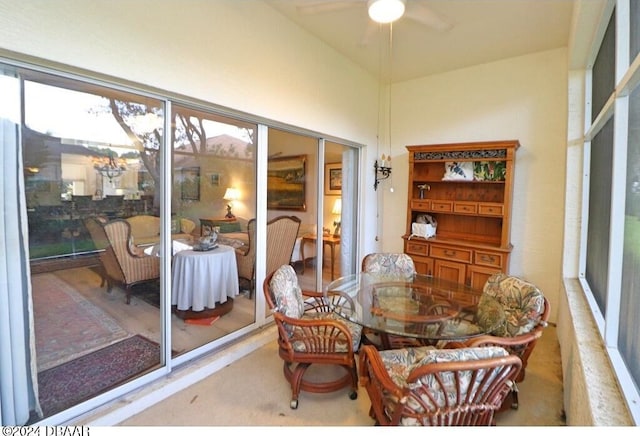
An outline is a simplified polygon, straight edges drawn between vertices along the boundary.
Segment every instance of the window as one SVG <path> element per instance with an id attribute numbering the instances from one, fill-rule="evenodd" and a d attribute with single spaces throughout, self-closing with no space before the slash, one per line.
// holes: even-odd
<path id="1" fill-rule="evenodd" d="M 637 333 L 637 329 L 640 324 L 640 88 L 636 88 L 630 97 L 627 160 L 625 215 L 623 259 L 622 266 L 622 279 L 620 313 L 620 332 L 618 340 L 618 346 L 622 357 L 637 385 L 640 380 L 640 337 Z"/>
<path id="2" fill-rule="evenodd" d="M 597 54 L 591 72 L 592 80 L 591 88 L 587 90 L 587 108 L 591 102 L 592 110 L 585 115 L 592 123 L 587 127 L 586 137 L 592 139 L 585 143 L 585 166 L 588 170 L 588 183 L 584 186 L 588 199 L 583 220 L 588 223 L 581 250 L 584 263 L 581 267 L 584 288 L 603 337 L 620 385 L 636 423 L 640 422 L 640 339 L 636 332 L 640 318 L 640 75 L 639 68 L 630 66 L 640 50 L 640 8 L 637 1 L 619 0 L 606 22 L 606 30 L 594 50 Z M 623 70 L 616 72 L 616 65 Z"/>

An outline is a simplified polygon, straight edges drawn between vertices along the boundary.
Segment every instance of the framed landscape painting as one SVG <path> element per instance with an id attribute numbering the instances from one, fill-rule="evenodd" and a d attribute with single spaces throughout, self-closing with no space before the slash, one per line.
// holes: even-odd
<path id="1" fill-rule="evenodd" d="M 306 155 L 296 155 L 269 159 L 267 175 L 268 176 L 267 187 L 267 208 L 275 210 L 287 210 L 306 211 L 305 187 L 306 175 Z"/>
<path id="2" fill-rule="evenodd" d="M 325 191 L 325 195 L 341 195 L 342 179 L 342 163 L 334 163 L 332 164 L 325 164 L 325 174 L 324 181 Z"/>

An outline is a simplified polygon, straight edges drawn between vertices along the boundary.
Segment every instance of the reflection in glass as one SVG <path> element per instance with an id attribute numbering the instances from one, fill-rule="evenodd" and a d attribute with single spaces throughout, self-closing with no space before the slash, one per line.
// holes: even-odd
<path id="1" fill-rule="evenodd" d="M 161 343 L 159 258 L 143 254 L 143 247 L 159 242 L 160 229 L 158 184 L 160 175 L 158 166 L 164 113 L 161 101 L 80 82 L 23 70 L 25 116 L 22 131 L 25 192 L 27 206 L 39 392 L 40 400 L 45 416 L 50 416 L 159 367 L 162 363 Z"/>
<path id="2" fill-rule="evenodd" d="M 173 108 L 172 193 L 171 206 L 173 239 L 189 239 L 193 249 L 175 253 L 172 263 L 173 287 L 171 293 L 173 342 L 172 347 L 178 355 L 197 348 L 253 323 L 255 319 L 255 300 L 248 291 L 247 281 L 252 285 L 252 267 L 245 282 L 241 280 L 240 263 L 247 261 L 253 268 L 256 252 L 250 252 L 250 220 L 255 217 L 256 166 L 255 155 L 256 125 L 225 117 L 209 112 L 175 104 Z"/>
<path id="3" fill-rule="evenodd" d="M 618 344 L 623 359 L 636 381 L 640 379 L 640 367 L 637 363 L 640 359 L 640 339 L 636 333 L 637 327 L 640 322 L 640 313 L 638 309 L 640 305 L 640 90 L 637 88 L 630 96 L 628 144 L 627 153 L 627 172 L 624 241 L 622 272 L 622 280 L 620 309 L 620 324 Z"/>

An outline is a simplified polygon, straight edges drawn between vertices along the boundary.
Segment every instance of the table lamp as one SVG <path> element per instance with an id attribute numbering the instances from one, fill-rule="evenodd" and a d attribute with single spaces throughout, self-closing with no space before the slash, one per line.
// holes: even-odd
<path id="1" fill-rule="evenodd" d="M 232 214 L 232 202 L 235 200 L 239 199 L 240 195 L 238 189 L 234 188 L 227 188 L 225 193 L 223 197 L 224 200 L 228 200 L 229 202 L 227 206 L 227 213 L 224 218 L 231 219 L 235 218 L 235 215 Z"/>
<path id="2" fill-rule="evenodd" d="M 341 198 L 339 198 L 335 200 L 331 213 L 339 217 L 333 222 L 335 229 L 333 236 L 337 238 L 340 234 L 341 220 Z"/>

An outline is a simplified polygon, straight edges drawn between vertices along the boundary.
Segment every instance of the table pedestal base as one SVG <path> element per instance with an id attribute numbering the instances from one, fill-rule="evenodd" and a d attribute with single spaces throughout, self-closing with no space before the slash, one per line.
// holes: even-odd
<path id="1" fill-rule="evenodd" d="M 172 306 L 172 312 L 179 318 L 184 320 L 189 319 L 196 319 L 211 318 L 217 316 L 222 316 L 226 314 L 232 310 L 234 301 L 232 298 L 228 298 L 226 302 L 222 303 L 218 303 L 214 308 L 207 308 L 203 310 L 199 311 L 187 310 L 178 310 L 176 305 Z"/>

